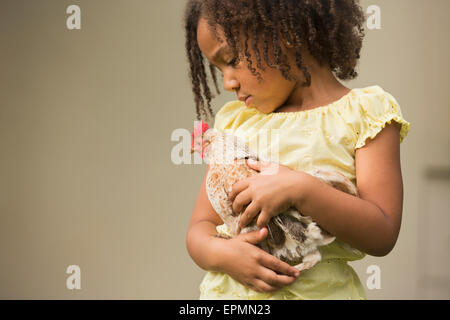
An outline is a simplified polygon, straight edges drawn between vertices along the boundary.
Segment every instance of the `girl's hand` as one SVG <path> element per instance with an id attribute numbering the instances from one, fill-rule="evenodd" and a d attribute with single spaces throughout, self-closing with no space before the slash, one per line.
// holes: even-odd
<path id="1" fill-rule="evenodd" d="M 221 269 L 237 281 L 254 290 L 260 292 L 273 292 L 293 283 L 299 275 L 299 271 L 288 264 L 278 259 L 256 246 L 256 244 L 260 242 L 267 236 L 268 232 L 267 227 L 263 229 L 242 234 L 228 240 L 223 252 L 222 258 Z"/>
<path id="2" fill-rule="evenodd" d="M 280 164 L 272 162 L 267 163 L 259 161 L 253 162 L 250 158 L 247 162 L 249 167 L 260 172 L 259 174 L 240 181 L 234 184 L 228 198 L 233 202 L 232 206 L 233 210 L 236 214 L 240 214 L 246 205 L 245 211 L 242 214 L 239 221 L 239 228 L 238 232 L 247 225 L 259 214 L 256 225 L 260 228 L 267 225 L 270 219 L 289 208 L 295 205 L 291 193 L 294 188 L 292 188 L 298 181 L 300 173 Z"/>

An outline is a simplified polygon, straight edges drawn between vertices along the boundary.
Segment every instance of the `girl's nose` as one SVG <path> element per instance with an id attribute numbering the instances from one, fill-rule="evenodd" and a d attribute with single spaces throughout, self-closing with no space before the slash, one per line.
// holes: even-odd
<path id="1" fill-rule="evenodd" d="M 238 80 L 233 77 L 230 73 L 225 73 L 224 76 L 224 89 L 228 91 L 233 92 L 239 89 L 239 84 Z"/>

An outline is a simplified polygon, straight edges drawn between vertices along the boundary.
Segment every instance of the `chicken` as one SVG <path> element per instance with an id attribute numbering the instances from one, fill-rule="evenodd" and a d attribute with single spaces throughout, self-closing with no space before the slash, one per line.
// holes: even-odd
<path id="1" fill-rule="evenodd" d="M 213 129 L 209 129 L 207 124 L 203 123 L 193 131 L 193 146 L 191 152 L 197 151 L 208 159 L 209 169 L 206 179 L 206 191 L 212 206 L 231 232 L 232 236 L 237 236 L 239 216 L 243 213 L 236 214 L 232 209 L 232 202 L 227 198 L 234 183 L 260 173 L 247 166 L 246 159 L 269 161 L 251 153 L 247 145 L 238 137 L 230 133 L 221 133 Z M 310 217 L 302 215 L 294 206 L 272 218 L 268 224 L 268 236 L 258 244 L 260 248 L 301 271 L 308 269 L 320 262 L 322 258 L 319 247 L 332 243 L 336 238 L 319 226 Z M 321 170 L 316 169 L 308 173 L 328 184 L 344 192 L 358 196 L 358 190 L 350 180 L 338 172 Z M 260 229 L 256 225 L 257 216 L 252 222 L 239 232 L 244 233 Z"/>

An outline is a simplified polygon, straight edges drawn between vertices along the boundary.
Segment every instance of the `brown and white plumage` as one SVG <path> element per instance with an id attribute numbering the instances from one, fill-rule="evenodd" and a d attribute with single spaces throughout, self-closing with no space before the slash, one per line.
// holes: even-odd
<path id="1" fill-rule="evenodd" d="M 230 133 L 221 133 L 213 129 L 208 129 L 203 135 L 201 148 L 209 163 L 209 169 L 206 181 L 206 191 L 212 206 L 234 236 L 236 235 L 238 228 L 239 215 L 234 213 L 232 209 L 232 203 L 228 197 L 234 183 L 259 173 L 247 166 L 246 159 L 265 160 L 260 158 L 251 152 L 246 144 L 238 137 Z M 267 226 L 269 231 L 268 236 L 258 246 L 265 251 L 295 267 L 300 271 L 311 268 L 321 260 L 321 254 L 318 247 L 330 244 L 336 238 L 318 226 L 310 217 L 301 215 L 296 208 L 292 207 L 272 218 Z M 307 173 L 340 190 L 358 196 L 357 190 L 351 181 L 341 174 L 334 171 L 315 170 Z M 239 232 L 243 233 L 258 230 L 255 219 Z"/>

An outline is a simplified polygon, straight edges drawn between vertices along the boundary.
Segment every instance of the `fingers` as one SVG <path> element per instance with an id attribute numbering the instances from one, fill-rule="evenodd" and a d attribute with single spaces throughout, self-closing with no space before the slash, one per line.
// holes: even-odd
<path id="1" fill-rule="evenodd" d="M 280 289 L 280 287 L 274 286 L 260 279 L 255 279 L 253 284 L 252 289 L 259 292 L 272 292 Z"/>
<path id="2" fill-rule="evenodd" d="M 244 179 L 233 184 L 230 192 L 228 195 L 229 200 L 233 202 L 237 194 L 238 194 L 247 188 L 248 188 L 249 183 L 248 179 Z"/>
<path id="3" fill-rule="evenodd" d="M 269 216 L 263 209 L 259 215 L 257 221 L 257 226 L 260 228 L 267 226 L 271 218 L 271 216 Z"/>
<path id="4" fill-rule="evenodd" d="M 233 201 L 232 206 L 233 211 L 237 214 L 240 214 L 244 208 L 244 206 L 248 205 L 251 201 L 252 199 L 251 194 L 247 189 L 237 194 L 237 195 Z"/>
<path id="5" fill-rule="evenodd" d="M 248 232 L 244 234 L 240 234 L 235 238 L 253 245 L 249 247 L 245 247 L 246 253 L 246 257 L 250 259 L 245 261 L 250 263 L 243 269 L 248 270 L 245 277 L 242 279 L 244 284 L 248 287 L 259 292 L 274 292 L 285 286 L 289 285 L 296 281 L 300 273 L 295 268 L 257 247 L 253 246 L 265 239 L 268 234 L 268 228 L 262 228 L 261 230 Z"/>
<path id="6" fill-rule="evenodd" d="M 261 171 L 260 162 L 255 160 L 251 158 L 250 158 L 248 159 L 247 160 L 247 165 L 251 168 L 258 171 Z"/>
<path id="7" fill-rule="evenodd" d="M 297 277 L 284 275 L 280 275 L 276 273 L 272 270 L 266 268 L 262 268 L 260 276 L 260 279 L 265 283 L 269 285 L 274 288 L 279 289 L 283 287 L 291 284 L 296 281 Z"/>
<path id="8" fill-rule="evenodd" d="M 252 201 L 246 208 L 244 212 L 241 215 L 239 219 L 239 227 L 242 228 L 243 228 L 249 224 L 259 212 L 259 207 L 255 201 Z"/>
<path id="9" fill-rule="evenodd" d="M 268 232 L 267 228 L 263 228 L 263 229 L 255 231 L 253 231 L 243 234 L 239 235 L 239 237 L 241 237 L 247 242 L 255 245 L 263 240 L 267 236 Z"/>
<path id="10" fill-rule="evenodd" d="M 278 274 L 272 270 L 262 266 L 258 270 L 257 274 L 254 276 L 256 277 L 253 281 L 252 285 L 252 289 L 262 292 L 273 292 L 279 290 L 284 287 L 292 284 L 297 280 L 298 276 L 293 276 Z"/>
<path id="11" fill-rule="evenodd" d="M 261 174 L 264 175 L 274 175 L 278 173 L 279 169 L 279 164 L 274 162 L 270 162 L 262 166 L 262 169 Z"/>
<path id="12" fill-rule="evenodd" d="M 292 266 L 291 266 L 287 263 L 282 261 L 271 255 L 265 252 L 266 254 L 261 255 L 261 264 L 265 267 L 273 271 L 282 275 L 288 275 L 286 276 L 296 277 L 300 274 L 298 270 Z"/>

